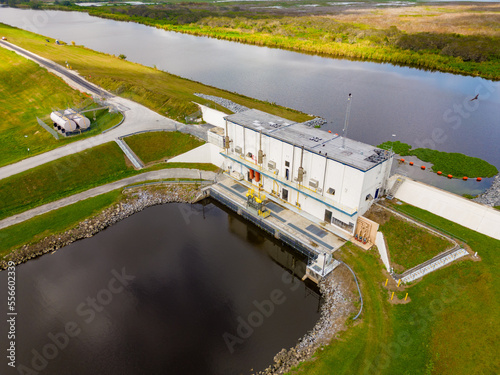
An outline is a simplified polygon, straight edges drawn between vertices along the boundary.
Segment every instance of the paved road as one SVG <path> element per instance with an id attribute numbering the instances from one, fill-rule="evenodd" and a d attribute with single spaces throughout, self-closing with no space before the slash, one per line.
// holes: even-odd
<path id="1" fill-rule="evenodd" d="M 94 95 L 105 96 L 107 102 L 124 112 L 125 120 L 121 125 L 105 133 L 66 145 L 47 152 L 0 168 L 0 180 L 57 159 L 66 156 L 109 142 L 132 133 L 151 130 L 164 130 L 173 131 L 177 130 L 195 135 L 206 140 L 206 132 L 210 125 L 185 125 L 161 115 L 135 102 L 108 93 L 97 86 L 87 81 L 76 73 L 23 49 L 4 41 L 0 41 L 0 46 L 13 50 L 21 55 L 34 61 L 65 80 L 70 86 L 80 91 Z"/>
<path id="2" fill-rule="evenodd" d="M 173 178 L 182 179 L 199 179 L 200 177 L 205 180 L 214 180 L 217 173 L 206 171 L 202 171 L 195 169 L 165 169 L 156 171 L 148 172 L 138 175 L 120 180 L 85 191 L 81 193 L 70 196 L 35 208 L 7 218 L 0 221 L 0 229 L 8 227 L 30 219 L 36 216 L 67 206 L 85 199 L 97 196 L 129 185 L 151 180 L 157 180 Z"/>

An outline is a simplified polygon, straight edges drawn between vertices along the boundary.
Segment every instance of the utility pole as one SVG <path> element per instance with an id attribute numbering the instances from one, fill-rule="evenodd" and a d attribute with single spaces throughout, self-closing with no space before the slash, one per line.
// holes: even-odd
<path id="1" fill-rule="evenodd" d="M 347 130 L 349 122 L 349 118 L 350 114 L 352 99 L 352 95 L 353 94 L 349 93 L 347 107 L 346 111 L 345 122 L 343 132 L 343 136 L 342 149 L 345 149 L 345 142 L 347 134 Z"/>

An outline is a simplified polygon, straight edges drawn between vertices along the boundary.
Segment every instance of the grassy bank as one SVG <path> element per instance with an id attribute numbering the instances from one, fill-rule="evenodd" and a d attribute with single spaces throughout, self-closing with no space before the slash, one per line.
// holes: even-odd
<path id="1" fill-rule="evenodd" d="M 397 141 L 393 142 L 389 141 L 377 146 L 388 150 L 392 149 L 396 153 L 402 156 L 415 156 L 424 162 L 428 162 L 433 164 L 432 170 L 436 172 L 440 171 L 445 175 L 450 174 L 458 178 L 465 176 L 470 177 L 492 177 L 499 173 L 496 167 L 481 159 L 475 157 L 471 157 L 460 153 L 450 153 L 424 148 L 412 149 L 411 145 Z"/>
<path id="2" fill-rule="evenodd" d="M 110 142 L 45 164 L 2 180 L 0 180 L 0 200 L 3 204 L 0 208 L 0 220 L 15 214 L 89 189 L 98 186 L 148 171 L 169 168 L 200 168 L 206 170 L 213 170 L 218 168 L 210 164 L 190 163 L 163 163 L 137 172 L 130 164 L 116 143 Z"/>
<path id="3" fill-rule="evenodd" d="M 49 116 L 53 109 L 64 109 L 68 107 L 80 108 L 89 104 L 93 101 L 83 94 L 71 88 L 60 78 L 48 72 L 35 63 L 20 56 L 13 52 L 0 47 L 0 109 L 2 116 L 0 123 L 0 167 L 65 145 L 69 143 L 96 135 L 108 128 L 117 124 L 124 117 L 119 113 L 110 113 L 106 110 L 96 111 L 96 121 L 93 120 L 93 111 L 86 114 L 91 120 L 91 130 L 77 136 L 67 138 L 63 137 L 57 140 L 37 123 L 37 117 L 43 120 L 50 126 L 51 122 Z"/>
<path id="4" fill-rule="evenodd" d="M 97 214 L 119 200 L 121 196 L 121 190 L 115 190 L 74 204 L 33 218 L 27 221 L 0 230 L 0 257 L 2 257 L 15 248 L 17 248 L 27 243 L 37 242 L 43 238 L 51 235 L 61 233 L 73 227 L 80 222 L 91 216 Z"/>
<path id="5" fill-rule="evenodd" d="M 453 246 L 450 242 L 442 238 L 432 234 L 422 228 L 418 227 L 398 218 L 392 217 L 380 226 L 379 230 L 383 232 L 388 244 L 391 261 L 391 265 L 393 265 L 396 272 L 401 272 L 416 266 L 428 260 Z"/>
<path id="6" fill-rule="evenodd" d="M 398 209 L 422 219 L 458 237 L 466 238 L 473 251 L 477 251 L 483 261 L 477 262 L 467 260 L 461 261 L 428 275 L 421 281 L 410 286 L 397 288 L 392 281 L 387 289 L 383 286 L 388 275 L 383 272 L 379 256 L 373 251 L 365 252 L 351 245 L 342 249 L 339 256 L 353 268 L 361 282 L 361 287 L 365 303 L 361 320 L 353 324 L 316 355 L 315 360 L 302 365 L 289 375 L 358 374 L 401 374 L 422 375 L 433 374 L 448 375 L 493 374 L 500 371 L 497 355 L 500 329 L 499 306 L 496 296 L 500 290 L 498 278 L 498 253 L 500 249 L 500 242 L 412 206 L 404 205 Z M 390 302 L 391 291 L 395 291 L 396 304 Z M 408 291 L 410 303 L 400 303 Z"/>
<path id="7" fill-rule="evenodd" d="M 152 109 L 159 113 L 183 122 L 186 116 L 198 110 L 193 101 L 224 110 L 211 102 L 197 97 L 193 93 L 200 93 L 222 97 L 251 108 L 255 108 L 270 113 L 295 121 L 304 121 L 313 118 L 297 111 L 208 86 L 161 71 L 124 60 L 114 56 L 96 52 L 81 46 L 66 45 L 62 46 L 56 45 L 52 39 L 50 44 L 45 41 L 46 37 L 1 24 L 0 33 L 6 36 L 10 42 L 64 66 L 66 61 L 83 76 L 90 81 L 118 95 L 131 99 Z"/>
<path id="8" fill-rule="evenodd" d="M 148 132 L 127 137 L 124 139 L 129 146 L 145 164 L 170 158 L 186 152 L 197 147 L 201 146 L 204 142 L 188 134 L 177 132 Z"/>
<path id="9" fill-rule="evenodd" d="M 122 21 L 132 21 L 168 30 L 263 46 L 331 56 L 393 63 L 459 74 L 478 76 L 496 80 L 500 79 L 500 37 L 494 24 L 487 21 L 497 9 L 493 7 L 482 14 L 474 9 L 462 7 L 459 15 L 466 19 L 473 15 L 473 24 L 481 24 L 478 33 L 470 32 L 470 27 L 458 30 L 447 26 L 437 31 L 432 23 L 420 23 L 420 28 L 412 29 L 407 27 L 412 18 L 391 17 L 393 24 L 379 22 L 383 15 L 376 22 L 370 17 L 362 18 L 366 23 L 345 16 L 354 13 L 351 9 L 344 13 L 332 10 L 330 15 L 305 15 L 299 12 L 290 16 L 290 12 L 272 12 L 262 9 L 256 10 L 240 4 L 233 8 L 211 5 L 190 3 L 173 5 L 126 6 L 79 9 L 92 15 Z M 445 26 L 448 11 L 443 7 L 433 7 L 429 14 L 416 11 L 415 18 L 436 16 Z M 374 13 L 380 13 L 385 11 L 378 9 Z"/>

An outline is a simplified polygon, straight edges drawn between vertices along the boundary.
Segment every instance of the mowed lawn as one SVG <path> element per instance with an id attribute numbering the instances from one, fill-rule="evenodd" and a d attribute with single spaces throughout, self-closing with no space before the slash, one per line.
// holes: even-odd
<path id="1" fill-rule="evenodd" d="M 69 105 L 76 105 L 86 99 L 84 95 L 72 89 L 61 79 L 51 74 L 33 62 L 3 48 L 0 48 L 0 110 L 2 114 L 0 121 L 0 167 L 32 155 L 44 152 L 66 143 L 57 140 L 37 123 L 36 117 L 42 118 L 51 113 L 52 109 L 62 109 Z"/>
<path id="2" fill-rule="evenodd" d="M 132 166 L 119 147 L 115 142 L 110 142 L 69 156 L 61 158 L 7 178 L 0 180 L 0 219 L 5 218 L 30 209 L 95 187 L 138 174 L 158 169 L 189 168 L 213 171 L 217 171 L 217 167 L 208 163 L 161 163 L 142 170 L 135 170 Z M 177 152 L 187 152 L 190 146 L 186 145 L 181 150 L 177 148 Z"/>
<path id="3" fill-rule="evenodd" d="M 106 109 L 96 111 L 96 118 L 94 122 L 94 112 L 85 113 L 91 121 L 91 130 L 85 132 L 80 135 L 66 138 L 62 136 L 57 140 L 37 123 L 37 116 L 51 126 L 50 113 L 54 110 L 59 110 L 71 107 L 78 108 L 84 105 L 86 106 L 94 102 L 89 97 L 69 87 L 64 81 L 33 62 L 3 48 L 0 48 L 0 108 L 2 115 L 0 122 L 0 167 L 50 150 L 100 133 L 104 130 L 118 124 L 123 118 L 122 113 L 111 113 Z"/>
<path id="4" fill-rule="evenodd" d="M 0 23 L 0 33 L 8 37 L 9 41 L 19 46 L 51 60 L 63 66 L 66 61 L 85 78 L 119 95 L 136 101 L 162 114 L 183 122 L 185 117 L 199 109 L 192 101 L 213 106 L 212 102 L 195 96 L 194 92 L 223 97 L 246 106 L 268 112 L 295 121 L 306 121 L 312 117 L 300 112 L 212 87 L 158 70 L 124 60 L 114 56 L 93 51 L 84 47 L 67 45 L 59 46 L 45 41 L 45 37 L 5 25 Z M 228 112 L 226 109 L 216 106 L 219 109 Z"/>
<path id="5" fill-rule="evenodd" d="M 206 143 L 191 135 L 179 132 L 147 132 L 127 137 L 124 139 L 129 146 L 144 163 L 146 164 L 164 159 L 167 159 L 186 152 L 192 149 L 200 146 Z"/>
<path id="6" fill-rule="evenodd" d="M 415 225 L 411 224 L 404 220 L 391 216 L 389 220 L 380 226 L 379 230 L 384 234 L 387 242 L 391 261 L 391 265 L 400 265 L 402 268 L 394 266 L 396 272 L 401 272 L 416 266 L 430 259 L 453 246 L 451 242 L 435 235 L 424 229 Z"/>
<path id="7" fill-rule="evenodd" d="M 500 251 L 500 241 L 485 236 L 415 207 L 406 205 L 397 208 L 453 235 L 468 239 L 468 245 L 481 256 L 481 261 L 462 260 L 424 277 L 422 281 L 398 288 L 392 281 L 386 289 L 384 285 L 387 277 L 377 253 L 373 251 L 366 252 L 351 245 L 345 246 L 338 255 L 353 268 L 359 278 L 364 300 L 364 307 L 360 322 L 349 322 L 349 328 L 316 354 L 315 360 L 302 365 L 289 374 L 300 375 L 351 374 L 420 375 L 434 374 L 445 375 L 497 374 L 500 370 L 498 356 L 500 337 L 500 309 L 498 295 L 500 291 L 498 258 Z M 405 304 L 394 304 L 390 302 L 391 291 L 395 291 L 395 300 L 403 300 L 407 292 L 410 302 Z"/>
<path id="8" fill-rule="evenodd" d="M 47 236 L 57 233 L 61 233 L 74 226 L 78 223 L 87 218 L 100 212 L 117 201 L 121 198 L 121 189 L 90 198 L 45 214 L 37 216 L 29 220 L 0 230 L 0 256 L 4 256 L 11 250 L 29 242 L 36 242 Z"/>
<path id="9" fill-rule="evenodd" d="M 4 218 L 46 203 L 122 178 L 130 176 L 137 173 L 131 166 L 127 166 L 124 154 L 115 142 L 110 142 L 45 164 L 13 176 L 0 180 L 0 200 L 3 204 L 0 208 L 0 218 Z"/>

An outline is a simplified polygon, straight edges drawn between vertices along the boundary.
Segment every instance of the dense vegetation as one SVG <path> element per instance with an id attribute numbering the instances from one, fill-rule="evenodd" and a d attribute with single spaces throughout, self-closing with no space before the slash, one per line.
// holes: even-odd
<path id="1" fill-rule="evenodd" d="M 360 320 L 347 322 L 348 328 L 329 344 L 317 352 L 313 361 L 303 364 L 289 375 L 357 374 L 448 375 L 495 374 L 500 370 L 497 358 L 500 327 L 499 304 L 496 296 L 500 291 L 499 279 L 495 276 L 499 272 L 497 259 L 500 248 L 500 242 L 417 208 L 407 205 L 393 206 L 398 209 L 457 237 L 466 239 L 473 252 L 477 251 L 482 261 L 462 260 L 428 275 L 415 284 L 398 288 L 392 280 L 384 287 L 387 276 L 376 252 L 372 251 L 365 252 L 352 245 L 345 246 L 335 254 L 352 267 L 360 280 L 364 301 L 364 308 Z M 390 297 L 394 290 L 396 303 L 391 303 Z M 409 294 L 409 303 L 399 303 Z"/>
<path id="2" fill-rule="evenodd" d="M 396 153 L 403 156 L 413 155 L 425 162 L 433 163 L 433 171 L 440 171 L 445 175 L 450 174 L 458 178 L 465 176 L 470 177 L 492 177 L 498 174 L 498 169 L 494 166 L 483 160 L 475 157 L 471 157 L 460 153 L 453 153 L 443 152 L 426 148 L 422 148 L 412 149 L 411 145 L 397 141 L 393 142 L 389 141 L 377 146 L 388 150 L 392 149 Z"/>
<path id="3" fill-rule="evenodd" d="M 186 3 L 170 3 L 166 4 L 83 8 L 79 7 L 58 7 L 62 9 L 88 11 L 91 15 L 123 21 L 132 21 L 165 29 L 259 45 L 295 50 L 310 53 L 394 63 L 469 75 L 477 75 L 491 79 L 500 79 L 500 37 L 493 32 L 489 35 L 466 35 L 450 32 L 407 32 L 394 25 L 388 27 L 354 22 L 338 21 L 336 15 L 305 15 L 288 11 L 284 4 L 285 11 L 273 12 L 265 7 L 251 7 L 240 4 Z M 496 30 L 493 26 L 489 26 L 491 30 Z"/>

